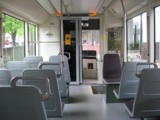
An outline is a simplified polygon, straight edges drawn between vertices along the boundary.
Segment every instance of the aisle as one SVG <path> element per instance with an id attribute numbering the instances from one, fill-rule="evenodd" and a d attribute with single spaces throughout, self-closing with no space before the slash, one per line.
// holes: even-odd
<path id="1" fill-rule="evenodd" d="M 79 86 L 71 86 L 70 91 L 70 102 L 69 104 L 65 104 L 64 110 L 64 114 L 62 118 L 49 118 L 49 120 L 140 120 L 138 119 L 131 119 L 126 112 L 122 103 L 106 104 L 105 102 L 105 98 L 104 94 L 98 94 L 94 95 L 90 94 L 89 87 L 86 85 L 81 85 Z"/>

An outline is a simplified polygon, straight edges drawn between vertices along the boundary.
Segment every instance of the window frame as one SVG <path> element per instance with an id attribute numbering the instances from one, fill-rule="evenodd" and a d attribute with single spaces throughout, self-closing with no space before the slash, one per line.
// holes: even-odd
<path id="1" fill-rule="evenodd" d="M 143 27 L 142 22 L 143 24 L 142 20 L 142 16 L 145 12 L 147 16 L 147 11 L 143 11 L 143 12 L 131 17 L 130 18 L 126 20 L 126 49 L 127 47 L 126 54 L 127 56 L 126 57 L 127 59 L 125 60 L 129 61 L 128 56 L 129 51 L 128 53 L 129 49 L 128 44 L 129 42 L 128 37 L 128 33 L 129 33 L 128 29 L 129 25 L 128 27 L 128 21 L 133 19 L 134 18 L 138 16 L 140 16 L 140 30 L 141 28 L 140 35 L 140 40 L 141 42 L 143 37 L 142 34 L 143 36 L 142 31 L 142 25 Z M 147 40 L 147 48 L 148 46 L 149 43 L 148 42 L 148 37 Z M 147 54 L 148 56 L 148 51 Z M 147 18 L 145 19 L 147 20 Z M 145 21 L 147 22 L 149 21 Z M 147 62 L 147 59 L 146 60 Z M 131 60 L 131 62 L 132 62 L 132 61 Z"/>

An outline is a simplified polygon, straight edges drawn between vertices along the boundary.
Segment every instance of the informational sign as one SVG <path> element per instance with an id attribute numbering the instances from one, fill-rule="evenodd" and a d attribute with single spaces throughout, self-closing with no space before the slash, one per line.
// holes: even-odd
<path id="1" fill-rule="evenodd" d="M 65 34 L 65 45 L 71 45 L 71 34 Z"/>

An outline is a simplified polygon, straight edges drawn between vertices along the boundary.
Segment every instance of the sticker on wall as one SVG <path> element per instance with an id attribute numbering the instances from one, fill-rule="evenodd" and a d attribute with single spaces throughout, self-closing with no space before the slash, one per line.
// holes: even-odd
<path id="1" fill-rule="evenodd" d="M 103 33 L 102 37 L 102 41 L 106 40 L 105 39 L 105 35 Z"/>
<path id="2" fill-rule="evenodd" d="M 65 45 L 71 45 L 71 34 L 65 34 Z"/>

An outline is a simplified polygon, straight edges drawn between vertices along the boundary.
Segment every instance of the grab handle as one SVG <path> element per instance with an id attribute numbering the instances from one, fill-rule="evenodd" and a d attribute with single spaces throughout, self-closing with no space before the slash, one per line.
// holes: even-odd
<path id="1" fill-rule="evenodd" d="M 154 68 L 158 68 L 157 64 L 153 63 L 137 63 L 136 70 L 136 76 L 140 78 L 141 77 L 141 73 L 138 73 L 138 67 L 141 66 L 147 66 L 145 65 L 149 66 L 146 68 L 150 68 L 151 64 L 152 66 L 153 64 Z M 144 68 L 145 70 L 145 67 Z"/>
<path id="2" fill-rule="evenodd" d="M 39 80 L 45 80 L 47 82 L 47 86 L 46 87 L 48 88 L 46 93 L 43 93 L 41 94 L 42 98 L 43 101 L 47 100 L 52 93 L 51 88 L 50 82 L 48 78 L 40 77 L 13 77 L 11 80 L 10 85 L 13 87 L 17 87 L 16 84 L 17 81 L 21 79 L 22 80 L 34 80 L 32 79 Z"/>
<path id="3" fill-rule="evenodd" d="M 43 69 L 41 68 L 45 65 L 58 65 L 60 68 L 60 72 L 58 73 L 56 73 L 58 78 L 59 77 L 61 76 L 63 71 L 62 66 L 62 62 L 40 62 L 38 66 L 39 69 Z"/>

